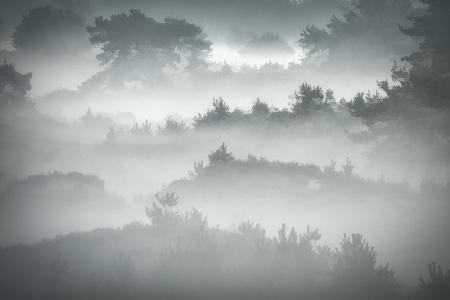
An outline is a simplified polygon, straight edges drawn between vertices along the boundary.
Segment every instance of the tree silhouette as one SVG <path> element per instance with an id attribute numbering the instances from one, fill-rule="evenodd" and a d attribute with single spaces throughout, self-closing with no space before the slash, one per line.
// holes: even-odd
<path id="1" fill-rule="evenodd" d="M 353 115 L 361 117 L 370 122 L 381 118 L 400 117 L 410 121 L 411 119 L 404 107 L 430 107 L 441 110 L 448 110 L 450 106 L 450 37 L 443 28 L 448 28 L 450 24 L 447 12 L 450 8 L 450 2 L 443 0 L 422 0 L 426 8 L 426 12 L 412 14 L 409 18 L 412 25 L 408 27 L 399 27 L 404 34 L 421 40 L 419 50 L 403 58 L 408 66 L 402 66 L 396 63 L 393 64 L 391 76 L 396 85 L 390 86 L 387 79 L 378 83 L 379 88 L 386 93 L 386 97 L 381 97 L 378 93 L 373 95 L 360 93 L 349 103 L 348 107 Z M 446 129 L 440 130 L 447 134 Z"/>
<path id="2" fill-rule="evenodd" d="M 350 236 L 345 235 L 334 255 L 334 264 L 332 268 L 332 276 L 337 289 L 336 291 L 337 299 L 391 299 L 395 297 L 397 288 L 397 284 L 394 278 L 394 272 L 386 266 L 376 266 L 376 258 L 377 254 L 374 249 L 364 239 L 361 234 L 353 234 Z"/>
<path id="3" fill-rule="evenodd" d="M 229 107 L 221 97 L 217 98 L 219 99 L 213 99 L 213 110 L 220 118 L 224 117 L 229 113 L 230 109 Z"/>
<path id="4" fill-rule="evenodd" d="M 314 25 L 307 25 L 305 29 L 301 32 L 300 37 L 299 44 L 304 46 L 308 48 L 309 53 L 314 53 L 327 50 L 330 46 L 328 40 L 330 34 L 324 29 L 322 29 Z"/>
<path id="5" fill-rule="evenodd" d="M 199 113 L 194 119 L 194 127 L 200 127 L 204 126 L 213 125 L 223 124 L 225 121 L 229 120 L 231 116 L 237 112 L 236 109 L 234 112 L 230 112 L 230 108 L 223 99 L 224 98 L 218 97 L 220 98 L 214 98 L 212 103 L 213 109 L 208 111 L 203 115 Z"/>
<path id="6" fill-rule="evenodd" d="M 276 243 L 277 250 L 281 254 L 286 254 L 293 251 L 294 252 L 311 253 L 313 252 L 313 243 L 321 239 L 321 235 L 318 229 L 312 230 L 312 232 L 308 226 L 305 234 L 296 234 L 295 228 L 291 228 L 289 234 L 287 234 L 286 225 L 283 223 L 281 228 L 278 232 L 277 238 L 275 239 Z"/>
<path id="7" fill-rule="evenodd" d="M 119 63 L 134 58 L 151 58 L 158 66 L 162 67 L 180 61 L 182 52 L 188 52 L 187 58 L 191 65 L 199 65 L 201 61 L 201 56 L 207 54 L 210 50 L 210 42 L 206 40 L 205 35 L 200 27 L 185 20 L 173 18 L 165 18 L 163 22 L 159 22 L 151 17 L 148 17 L 139 10 L 133 8 L 128 14 L 124 13 L 113 15 L 110 18 L 96 17 L 94 26 L 88 26 L 89 40 L 91 43 L 100 47 L 101 51 L 97 58 L 104 64 L 113 63 Z"/>
<path id="8" fill-rule="evenodd" d="M 5 61 L 0 66 L 0 103 L 3 105 L 13 105 L 22 104 L 26 102 L 26 96 L 29 90 L 31 90 L 31 83 L 30 83 L 32 75 L 31 73 L 22 74 L 17 71 L 14 64 L 9 63 Z"/>
<path id="9" fill-rule="evenodd" d="M 158 226 L 161 228 L 168 229 L 179 224 L 182 220 L 181 216 L 175 211 L 173 209 L 178 203 L 179 198 L 172 192 L 167 192 L 163 195 L 155 194 L 155 199 L 156 197 L 158 203 L 152 202 L 152 208 L 145 207 L 147 215 L 151 220 L 153 225 Z"/>
<path id="10" fill-rule="evenodd" d="M 398 29 L 400 22 L 406 19 L 406 14 L 413 10 L 410 0 L 399 0 L 395 1 L 389 0 L 352 0 L 343 2 L 340 7 L 341 13 L 340 17 L 333 15 L 327 24 L 325 29 L 312 25 L 307 26 L 300 35 L 299 44 L 306 49 L 309 55 L 322 51 L 328 51 L 331 55 L 335 55 L 340 49 L 343 46 L 350 43 L 354 44 L 362 42 L 367 46 L 369 43 L 372 48 L 381 46 L 394 45 L 391 50 L 394 51 L 402 45 L 402 36 Z M 371 40 L 366 40 L 369 36 Z M 395 42 L 391 41 L 395 38 Z"/>
<path id="11" fill-rule="evenodd" d="M 228 152 L 228 147 L 224 144 L 226 143 L 222 143 L 218 149 L 214 151 L 208 156 L 210 165 L 225 164 L 230 162 L 234 160 L 234 155 L 230 152 Z"/>
<path id="12" fill-rule="evenodd" d="M 293 113 L 297 115 L 306 114 L 319 110 L 323 107 L 324 95 L 322 88 L 319 86 L 314 87 L 307 83 L 303 83 L 299 88 L 299 90 L 294 93 L 294 98 L 295 100 L 291 108 Z"/>
<path id="13" fill-rule="evenodd" d="M 413 23 L 411 27 L 401 29 L 406 34 L 421 39 L 420 49 L 404 59 L 412 66 L 406 79 L 404 74 L 399 77 L 407 80 L 400 81 L 402 85 L 402 89 L 397 93 L 397 97 L 403 92 L 407 92 L 418 97 L 423 104 L 437 108 L 450 108 L 450 38 L 448 33 L 444 28 L 450 28 L 450 19 L 447 14 L 450 9 L 450 2 L 443 0 L 420 0 L 427 6 L 427 10 L 425 14 L 415 15 L 409 18 Z M 393 76 L 397 75 L 404 70 L 396 68 Z"/>
<path id="14" fill-rule="evenodd" d="M 270 109 L 268 104 L 264 102 L 263 102 L 258 98 L 253 104 L 252 108 L 251 109 L 251 114 L 254 116 L 266 116 L 270 114 Z"/>
<path id="15" fill-rule="evenodd" d="M 167 207 L 170 208 L 175 206 L 179 203 L 178 202 L 179 197 L 175 196 L 176 195 L 172 192 L 167 192 L 162 196 L 155 194 L 155 196 L 158 201 L 163 207 Z"/>
<path id="16" fill-rule="evenodd" d="M 73 11 L 69 10 L 58 9 L 50 6 L 38 6 L 27 13 L 16 27 L 11 37 L 13 45 L 15 49 L 29 53 L 33 52 L 52 51 L 72 52 L 80 49 L 80 45 L 85 38 L 84 23 L 83 19 Z"/>
<path id="17" fill-rule="evenodd" d="M 358 92 L 346 105 L 346 106 L 352 115 L 356 117 L 362 118 L 366 123 L 371 124 L 375 121 L 379 119 L 383 113 L 385 113 L 392 108 L 389 97 L 382 97 L 378 91 L 374 93 L 366 92 L 368 93 Z M 379 82 L 379 87 L 389 93 L 384 85 L 388 82 Z"/>
<path id="18" fill-rule="evenodd" d="M 176 134 L 181 133 L 187 130 L 188 129 L 184 121 L 180 121 L 176 120 L 173 116 L 169 116 L 165 119 L 164 123 L 165 122 L 164 126 L 158 126 L 159 131 L 164 134 Z"/>
<path id="19" fill-rule="evenodd" d="M 441 300 L 448 299 L 450 295 L 450 269 L 445 272 L 443 271 L 441 266 L 436 264 L 436 262 L 432 262 L 428 267 L 429 278 L 425 279 L 420 277 L 419 285 L 421 298 L 426 299 Z"/>

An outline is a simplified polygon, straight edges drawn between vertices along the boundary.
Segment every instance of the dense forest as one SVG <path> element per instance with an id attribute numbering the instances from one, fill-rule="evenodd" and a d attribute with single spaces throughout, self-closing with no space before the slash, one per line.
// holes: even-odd
<path id="1" fill-rule="evenodd" d="M 117 1 L 89 0 L 4 0 L 0 5 L 0 299 L 430 299 L 448 299 L 450 295 L 450 2 L 445 0 L 145 0 Z"/>

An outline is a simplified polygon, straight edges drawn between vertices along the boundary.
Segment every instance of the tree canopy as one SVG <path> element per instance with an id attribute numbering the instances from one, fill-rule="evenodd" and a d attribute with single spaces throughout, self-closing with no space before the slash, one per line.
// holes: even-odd
<path id="1" fill-rule="evenodd" d="M 394 68 L 394 76 L 402 85 L 402 91 L 408 90 L 410 94 L 413 94 L 420 97 L 422 103 L 428 106 L 439 108 L 450 108 L 450 36 L 447 31 L 450 26 L 449 10 L 450 12 L 450 2 L 443 0 L 422 0 L 422 2 L 428 6 L 426 12 L 420 15 L 411 16 L 412 26 L 401 30 L 406 34 L 421 39 L 420 50 L 404 58 L 411 66 L 408 74 L 404 69 L 398 68 Z"/>
<path id="2" fill-rule="evenodd" d="M 303 115 L 311 113 L 315 111 L 324 110 L 331 110 L 335 104 L 335 100 L 333 91 L 329 89 L 324 93 L 323 89 L 319 86 L 314 87 L 307 83 L 302 83 L 299 88 L 294 94 L 294 101 L 291 107 L 292 112 L 296 115 Z"/>
<path id="3" fill-rule="evenodd" d="M 341 47 L 347 45 L 350 41 L 353 48 L 358 41 L 365 41 L 360 44 L 365 45 L 373 48 L 378 47 L 392 47 L 391 51 L 396 51 L 401 48 L 406 39 L 400 32 L 399 25 L 406 21 L 407 14 L 413 10 L 410 0 L 352 0 L 341 6 L 341 12 L 342 16 L 333 15 L 330 19 L 325 28 L 321 28 L 314 25 L 308 25 L 301 34 L 299 41 L 299 45 L 303 47 L 311 54 L 321 51 L 328 51 L 333 55 Z M 370 40 L 370 45 L 366 42 Z"/>
<path id="4" fill-rule="evenodd" d="M 405 65 L 394 63 L 392 70 L 392 79 L 395 84 L 391 86 L 387 80 L 378 83 L 379 88 L 387 95 L 358 93 L 348 105 L 353 115 L 369 120 L 379 119 L 382 114 L 388 117 L 396 117 L 400 116 L 405 119 L 410 119 L 406 108 L 419 108 L 424 107 L 436 109 L 443 111 L 448 111 L 450 107 L 450 37 L 447 32 L 450 27 L 450 19 L 448 15 L 450 8 L 450 2 L 443 0 L 422 0 L 421 2 L 427 7 L 420 13 L 411 14 L 408 18 L 411 23 L 411 26 L 399 27 L 404 34 L 420 40 L 420 44 L 418 50 L 402 58 Z M 448 135 L 448 129 L 442 128 Z"/>
<path id="5" fill-rule="evenodd" d="M 96 17 L 94 26 L 88 26 L 89 40 L 91 43 L 100 47 L 101 52 L 98 56 L 99 61 L 104 64 L 113 63 L 117 63 L 137 57 L 151 57 L 155 60 L 159 61 L 161 66 L 181 61 L 183 53 L 189 64 L 198 66 L 202 60 L 201 58 L 209 52 L 211 43 L 206 38 L 206 36 L 200 27 L 183 19 L 171 18 L 166 18 L 161 22 L 147 16 L 137 9 L 132 9 L 128 14 L 124 13 L 113 15 L 110 18 Z"/>
<path id="6" fill-rule="evenodd" d="M 14 48 L 21 51 L 28 52 L 61 50 L 64 51 L 72 51 L 80 48 L 80 40 L 73 37 L 82 37 L 84 40 L 85 26 L 82 17 L 70 10 L 59 9 L 49 6 L 38 6 L 27 13 L 16 27 L 11 37 Z"/>

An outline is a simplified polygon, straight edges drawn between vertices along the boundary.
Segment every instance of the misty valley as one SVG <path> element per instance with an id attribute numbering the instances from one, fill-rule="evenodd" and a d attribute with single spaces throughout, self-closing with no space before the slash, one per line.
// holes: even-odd
<path id="1" fill-rule="evenodd" d="M 97 0 L 3 0 L 0 9 L 0 299 L 418 299 L 450 299 L 450 2 L 445 0 Z"/>

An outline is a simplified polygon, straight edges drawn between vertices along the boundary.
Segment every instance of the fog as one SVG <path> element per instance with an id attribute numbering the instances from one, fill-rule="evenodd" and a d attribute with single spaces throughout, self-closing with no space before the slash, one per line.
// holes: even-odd
<path id="1" fill-rule="evenodd" d="M 7 299 L 153 298 L 180 299 L 198 298 L 339 299 L 447 299 L 450 294 L 450 239 L 447 233 L 450 228 L 450 75 L 449 4 L 445 1 L 306 0 L 178 1 L 26 0 L 2 2 L 0 8 L 0 188 L 0 297 Z"/>

